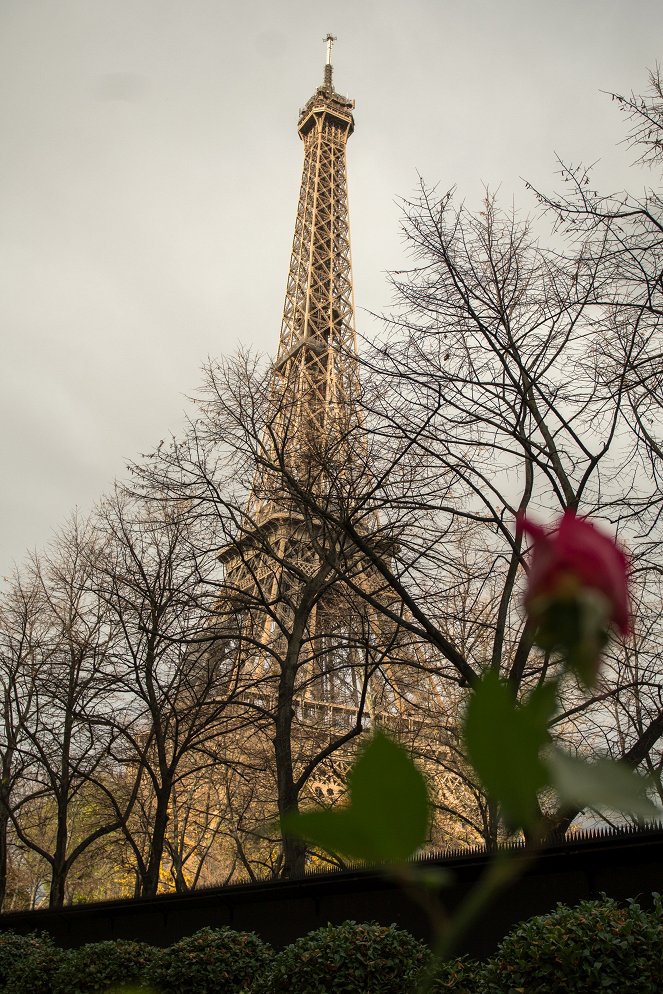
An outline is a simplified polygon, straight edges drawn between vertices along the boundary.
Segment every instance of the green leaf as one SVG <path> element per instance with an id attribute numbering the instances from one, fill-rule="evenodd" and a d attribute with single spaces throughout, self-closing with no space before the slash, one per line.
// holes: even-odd
<path id="1" fill-rule="evenodd" d="M 525 702 L 519 705 L 508 686 L 491 670 L 483 678 L 473 693 L 467 710 L 464 727 L 464 738 L 469 758 L 486 790 L 501 806 L 505 816 L 513 828 L 526 827 L 533 824 L 538 814 L 537 793 L 549 783 L 548 771 L 540 756 L 541 749 L 549 741 L 548 724 L 554 713 L 557 687 L 554 682 L 537 687 Z"/>
<path id="2" fill-rule="evenodd" d="M 427 837 L 429 814 L 428 796 L 424 778 L 403 748 L 378 731 L 356 761 L 348 776 L 350 804 L 344 808 L 287 815 L 280 820 L 283 833 L 302 837 L 328 850 L 354 859 L 379 862 L 398 862 L 406 859 L 422 846 Z"/>
<path id="3" fill-rule="evenodd" d="M 637 774 L 629 767 L 624 764 L 605 759 L 589 762 L 554 748 L 549 751 L 544 758 L 550 773 L 552 785 L 557 792 L 561 804 L 611 810 L 646 819 L 659 818 L 662 812 L 647 798 L 647 790 L 650 785 L 648 779 Z"/>

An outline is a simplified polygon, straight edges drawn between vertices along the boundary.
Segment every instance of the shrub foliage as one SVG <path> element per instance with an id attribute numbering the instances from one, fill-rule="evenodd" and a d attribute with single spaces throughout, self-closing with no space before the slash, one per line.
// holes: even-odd
<path id="1" fill-rule="evenodd" d="M 146 969 L 156 957 L 158 950 L 154 947 L 145 943 L 126 940 L 109 940 L 88 944 L 68 952 L 56 972 L 53 982 L 53 994 L 102 994 L 129 985 L 139 985 L 143 982 Z"/>
<path id="2" fill-rule="evenodd" d="M 0 938 L 0 988 L 4 994 L 52 994 L 54 975 L 66 955 L 64 951 L 54 945 L 51 938 L 45 933 L 32 933 L 24 936 L 11 933 L 1 933 Z"/>
<path id="3" fill-rule="evenodd" d="M 429 954 L 426 946 L 408 933 L 392 925 L 388 927 L 372 923 L 358 924 L 349 920 L 340 925 L 321 928 L 297 940 L 277 955 L 269 972 L 259 988 L 260 994 L 281 994 L 286 991 L 290 994 L 402 994 L 412 986 L 419 972 L 428 960 Z"/>
<path id="4" fill-rule="evenodd" d="M 166 949 L 160 951 L 145 973 L 146 983 L 161 994 L 236 994 L 251 990 L 256 979 L 266 970 L 273 956 L 273 950 L 254 933 L 237 932 L 227 928 L 205 928 L 189 937 L 185 938 Z"/>
<path id="5" fill-rule="evenodd" d="M 523 990 L 530 994 L 582 994 L 636 991 L 640 994 L 658 994 L 663 974 L 663 913 L 657 897 L 654 912 L 647 912 L 632 900 L 622 907 L 615 901 L 605 897 L 599 901 L 585 901 L 572 909 L 560 904 L 553 913 L 531 919 L 515 928 L 501 943 L 488 965 L 489 990 L 508 993 Z"/>
<path id="6" fill-rule="evenodd" d="M 52 941 L 46 933 L 33 933 L 22 935 L 9 931 L 0 933 L 0 990 L 5 986 L 14 967 L 19 959 L 29 956 L 33 950 L 44 945 L 52 946 Z"/>

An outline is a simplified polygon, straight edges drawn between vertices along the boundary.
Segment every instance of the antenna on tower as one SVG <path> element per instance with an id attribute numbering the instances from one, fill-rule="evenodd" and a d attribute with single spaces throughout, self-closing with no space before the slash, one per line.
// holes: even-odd
<path id="1" fill-rule="evenodd" d="M 331 90 L 332 88 L 332 53 L 333 43 L 338 39 L 329 32 L 323 40 L 326 44 L 326 62 L 324 72 L 324 86 Z"/>

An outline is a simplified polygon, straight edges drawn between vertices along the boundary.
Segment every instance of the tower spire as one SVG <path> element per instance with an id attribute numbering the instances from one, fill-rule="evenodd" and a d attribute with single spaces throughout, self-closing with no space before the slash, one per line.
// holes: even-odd
<path id="1" fill-rule="evenodd" d="M 324 87 L 333 92 L 332 73 L 333 69 L 332 62 L 332 53 L 333 43 L 338 39 L 329 32 L 323 40 L 326 44 L 326 60 L 324 72 Z"/>

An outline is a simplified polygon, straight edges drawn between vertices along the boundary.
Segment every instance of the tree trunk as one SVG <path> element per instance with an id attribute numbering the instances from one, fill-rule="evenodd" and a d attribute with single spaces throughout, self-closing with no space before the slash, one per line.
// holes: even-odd
<path id="1" fill-rule="evenodd" d="M 8 823 L 9 821 L 7 800 L 3 791 L 0 797 L 0 912 L 4 910 L 4 905 L 6 896 L 7 886 L 8 852 Z"/>
<path id="2" fill-rule="evenodd" d="M 68 840 L 68 824 L 67 820 L 68 808 L 68 781 L 64 779 L 65 793 L 58 798 L 58 804 L 56 838 L 55 846 L 51 863 L 51 880 L 49 900 L 49 909 L 54 910 L 63 907 L 65 898 L 65 887 L 68 868 L 66 855 Z"/>
<path id="3" fill-rule="evenodd" d="M 51 882 L 49 901 L 49 910 L 61 909 L 64 905 L 66 877 L 66 870 L 62 865 L 53 863 L 52 867 Z"/>
<path id="4" fill-rule="evenodd" d="M 158 890 L 168 817 L 168 811 L 170 800 L 170 785 L 167 789 L 163 789 L 156 794 L 156 808 L 150 845 L 148 864 L 142 883 L 141 896 L 155 896 Z"/>
<path id="5" fill-rule="evenodd" d="M 291 642 L 284 662 L 280 680 L 275 735 L 273 740 L 277 778 L 277 802 L 279 816 L 298 811 L 298 796 L 293 773 L 292 750 L 292 726 L 294 687 L 296 665 L 291 665 Z M 283 860 L 280 875 L 287 878 L 303 876 L 305 864 L 306 845 L 299 840 L 285 836 L 282 841 Z"/>
<path id="6" fill-rule="evenodd" d="M 294 777 L 292 755 L 292 725 L 296 676 L 304 631 L 310 613 L 316 581 L 322 582 L 319 576 L 302 591 L 302 597 L 294 618 L 285 656 L 281 663 L 275 733 L 273 741 L 277 776 L 277 800 L 279 816 L 298 812 L 299 793 Z M 303 877 L 305 868 L 306 846 L 301 840 L 285 836 L 282 841 L 283 860 L 279 876 L 290 878 Z"/>

